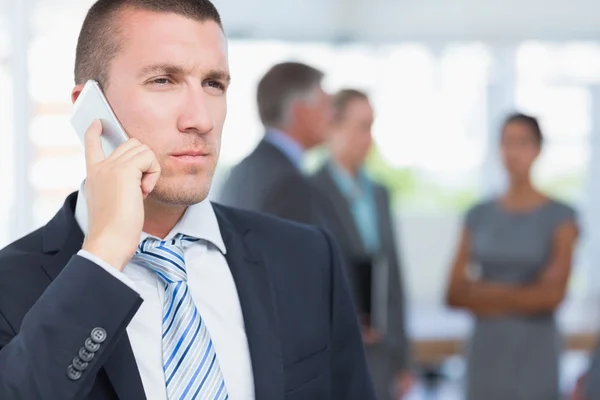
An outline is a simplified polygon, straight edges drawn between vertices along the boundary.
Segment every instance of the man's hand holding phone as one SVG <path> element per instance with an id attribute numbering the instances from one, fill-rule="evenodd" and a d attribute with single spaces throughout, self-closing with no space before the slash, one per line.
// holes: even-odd
<path id="1" fill-rule="evenodd" d="M 85 132 L 85 152 L 87 176 L 85 184 L 85 190 L 88 209 L 89 223 L 88 233 L 82 248 L 122 271 L 136 252 L 144 222 L 144 206 L 143 201 L 154 188 L 160 176 L 160 166 L 156 157 L 150 148 L 136 139 L 130 139 L 118 146 L 116 150 L 106 158 L 101 143 L 102 124 L 97 119 Z"/>

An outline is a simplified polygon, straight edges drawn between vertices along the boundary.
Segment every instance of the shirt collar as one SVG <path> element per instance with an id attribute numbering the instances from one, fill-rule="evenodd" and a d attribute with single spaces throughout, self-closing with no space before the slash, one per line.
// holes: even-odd
<path id="1" fill-rule="evenodd" d="M 274 128 L 268 128 L 265 135 L 265 140 L 266 140 L 285 154 L 296 167 L 300 169 L 302 166 L 302 162 L 305 151 L 299 143 L 282 131 Z"/>
<path id="2" fill-rule="evenodd" d="M 221 253 L 226 254 L 226 248 L 220 230 L 217 218 L 211 203 L 207 198 L 201 202 L 190 206 L 189 205 L 182 217 L 169 233 L 165 239 L 171 238 L 180 233 L 204 240 L 209 242 L 218 248 Z M 87 204 L 85 198 L 84 183 L 82 183 L 78 192 L 75 213 L 75 218 L 84 234 L 87 235 L 88 227 L 88 221 Z M 140 242 L 151 235 L 142 232 L 140 236 Z"/>
<path id="3" fill-rule="evenodd" d="M 336 162 L 333 160 L 329 160 L 328 166 L 334 180 L 338 187 L 346 197 L 353 198 L 361 195 L 366 188 L 368 181 L 364 171 L 361 167 L 356 177 L 351 175 L 347 170 L 342 167 Z"/>

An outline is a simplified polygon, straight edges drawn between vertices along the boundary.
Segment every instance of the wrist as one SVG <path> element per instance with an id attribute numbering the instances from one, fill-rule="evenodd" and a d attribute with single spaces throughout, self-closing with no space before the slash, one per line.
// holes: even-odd
<path id="1" fill-rule="evenodd" d="M 118 241 L 90 239 L 86 238 L 82 246 L 82 249 L 99 258 L 112 267 L 122 272 L 132 256 L 129 255 L 124 255 L 127 253 L 118 247 Z"/>

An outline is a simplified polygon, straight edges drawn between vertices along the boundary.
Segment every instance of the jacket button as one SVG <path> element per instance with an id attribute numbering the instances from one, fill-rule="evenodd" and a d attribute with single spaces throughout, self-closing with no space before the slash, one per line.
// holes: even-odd
<path id="1" fill-rule="evenodd" d="M 80 359 L 85 362 L 89 362 L 93 359 L 95 355 L 94 353 L 87 350 L 87 349 L 83 347 L 80 349 L 78 354 Z"/>
<path id="2" fill-rule="evenodd" d="M 67 370 L 67 375 L 69 379 L 75 381 L 81 378 L 82 374 L 82 372 L 77 370 L 72 366 L 74 365 L 69 365 L 68 369 Z"/>
<path id="3" fill-rule="evenodd" d="M 106 332 L 103 328 L 97 327 L 92 330 L 92 331 L 90 336 L 93 341 L 98 344 L 102 343 L 106 340 L 107 336 Z"/>
<path id="4" fill-rule="evenodd" d="M 98 351 L 99 350 L 101 345 L 98 343 L 93 342 L 91 338 L 87 338 L 84 344 L 85 349 L 90 352 L 94 353 Z"/>
<path id="5" fill-rule="evenodd" d="M 75 369 L 79 371 L 84 371 L 88 366 L 89 365 L 88 362 L 82 361 L 77 355 L 73 360 L 72 364 Z"/>

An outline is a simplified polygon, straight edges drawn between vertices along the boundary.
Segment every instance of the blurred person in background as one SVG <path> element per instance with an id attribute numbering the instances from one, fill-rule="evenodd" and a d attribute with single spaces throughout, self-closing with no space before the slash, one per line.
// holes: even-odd
<path id="1" fill-rule="evenodd" d="M 537 120 L 530 116 L 515 113 L 506 119 L 501 132 L 501 153 L 509 181 L 508 189 L 500 196 L 479 203 L 468 211 L 449 279 L 446 298 L 448 306 L 469 310 L 475 317 L 475 325 L 467 350 L 467 400 L 500 400 L 513 399 L 536 400 L 557 400 L 561 398 L 559 384 L 559 359 L 561 352 L 561 339 L 555 320 L 555 311 L 564 298 L 571 270 L 572 257 L 578 233 L 575 209 L 538 191 L 531 182 L 531 168 L 541 151 L 543 137 Z"/>
<path id="2" fill-rule="evenodd" d="M 369 177 L 364 168 L 365 160 L 372 146 L 371 128 L 374 120 L 374 112 L 366 93 L 352 89 L 343 89 L 333 96 L 334 120 L 326 142 L 330 157 L 312 179 L 330 203 L 332 212 L 327 213 L 328 227 L 340 245 L 350 281 L 355 293 L 355 301 L 359 311 L 367 357 L 379 400 L 396 399 L 403 397 L 413 384 L 409 343 L 405 327 L 405 300 L 402 275 L 399 260 L 388 191 Z"/>
<path id="3" fill-rule="evenodd" d="M 220 193 L 219 201 L 226 205 L 268 213 L 281 217 L 308 224 L 320 224 L 322 211 L 315 192 L 303 171 L 303 162 L 305 151 L 323 143 L 331 117 L 330 100 L 321 85 L 324 73 L 303 63 L 285 62 L 273 66 L 263 77 L 258 84 L 257 95 L 258 111 L 265 130 L 265 135 L 253 152 L 233 168 Z"/>

